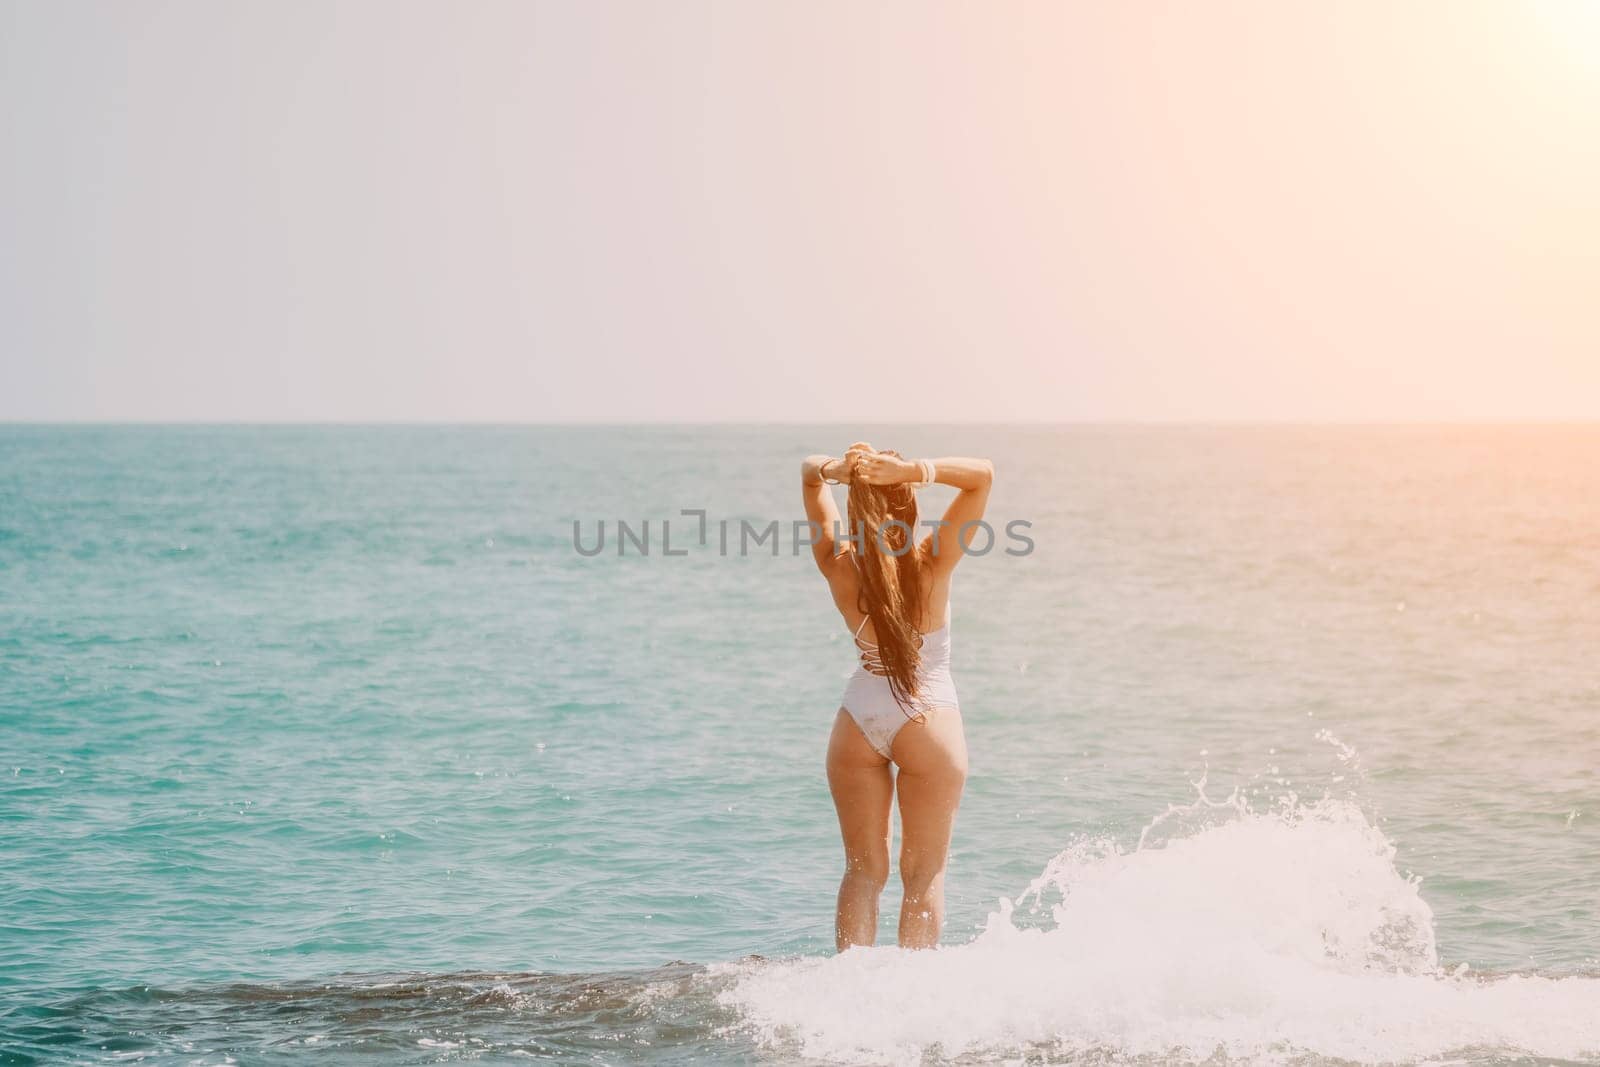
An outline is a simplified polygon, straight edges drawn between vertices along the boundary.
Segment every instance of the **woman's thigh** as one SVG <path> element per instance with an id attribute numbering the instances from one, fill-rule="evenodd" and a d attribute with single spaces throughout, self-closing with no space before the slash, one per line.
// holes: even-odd
<path id="1" fill-rule="evenodd" d="M 901 870 L 911 881 L 942 871 L 968 768 L 967 752 L 959 709 L 941 708 L 929 713 L 925 722 L 910 722 L 897 733 L 892 748 L 899 771 L 897 787 L 902 825 Z"/>
<path id="2" fill-rule="evenodd" d="M 891 815 L 895 783 L 889 762 L 872 748 L 848 712 L 841 708 L 836 717 L 828 749 L 827 764 L 828 782 L 835 803 L 848 864 L 878 876 L 886 875 L 891 831 Z"/>

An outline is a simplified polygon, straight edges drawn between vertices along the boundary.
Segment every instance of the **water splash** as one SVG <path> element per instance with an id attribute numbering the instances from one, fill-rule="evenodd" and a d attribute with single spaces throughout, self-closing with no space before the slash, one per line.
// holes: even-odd
<path id="1" fill-rule="evenodd" d="M 1419 882 L 1396 869 L 1394 847 L 1352 797 L 1327 795 L 1310 802 L 1288 792 L 1258 811 L 1239 790 L 1222 800 L 1208 798 L 1203 778 L 1191 803 L 1171 807 L 1150 821 L 1131 850 L 1108 838 L 1083 838 L 1055 857 L 1015 900 L 1004 899 L 970 944 L 920 954 L 892 948 L 854 949 L 835 957 L 731 964 L 712 969 L 730 983 L 719 996 L 765 1044 L 835 1061 L 914 1063 L 929 1059 L 1088 1054 L 1097 1058 L 1181 1060 L 1394 1062 L 1451 1055 L 1472 1062 L 1526 1054 L 1574 1059 L 1600 1055 L 1600 977 L 1487 976 L 1439 966 L 1431 909 L 1419 893 Z M 1019 926 L 1019 909 L 1049 908 L 1048 925 Z M 1329 735 L 1342 763 L 1354 763 L 1354 752 Z"/>

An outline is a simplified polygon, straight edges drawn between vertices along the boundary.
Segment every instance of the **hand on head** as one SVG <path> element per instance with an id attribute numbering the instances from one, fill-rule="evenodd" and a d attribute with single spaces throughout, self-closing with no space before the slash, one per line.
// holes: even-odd
<path id="1" fill-rule="evenodd" d="M 898 484 L 912 480 L 911 473 L 914 473 L 914 465 L 891 452 L 870 451 L 861 455 L 852 469 L 852 478 L 868 485 L 883 486 Z"/>
<path id="2" fill-rule="evenodd" d="M 843 464 L 846 471 L 845 481 L 850 482 L 855 480 L 864 460 L 875 453 L 871 445 L 865 442 L 856 442 L 849 446 L 843 458 Z"/>
<path id="3" fill-rule="evenodd" d="M 874 486 L 892 485 L 913 480 L 917 470 L 914 465 L 891 451 L 878 451 L 866 442 L 859 441 L 852 444 L 844 456 L 844 465 L 848 472 L 848 480 Z"/>
<path id="4" fill-rule="evenodd" d="M 855 442 L 849 448 L 842 459 L 845 474 L 842 480 L 850 483 L 859 482 L 868 485 L 880 486 L 897 484 L 914 480 L 919 468 L 914 464 L 891 451 L 877 451 L 868 442 Z"/>

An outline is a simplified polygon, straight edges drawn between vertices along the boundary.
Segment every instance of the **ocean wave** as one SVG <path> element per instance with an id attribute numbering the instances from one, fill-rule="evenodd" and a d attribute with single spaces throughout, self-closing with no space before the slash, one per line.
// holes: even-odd
<path id="1" fill-rule="evenodd" d="M 979 935 L 968 944 L 920 953 L 890 947 L 854 948 L 835 957 L 718 964 L 710 975 L 728 984 L 717 997 L 766 1048 L 840 1063 L 898 1063 L 1007 1057 L 1176 1061 L 1389 1063 L 1451 1057 L 1474 1063 L 1528 1055 L 1574 1060 L 1600 1057 L 1600 976 L 1479 973 L 1440 965 L 1431 911 L 1413 879 L 1396 869 L 1394 846 L 1353 799 L 1328 797 L 1309 802 L 1285 796 L 1266 810 L 1253 810 L 1243 793 L 1212 801 L 1201 782 L 1196 799 L 1154 818 L 1131 849 L 1105 838 L 1082 838 L 1055 857 L 1016 899 L 1002 899 Z"/>

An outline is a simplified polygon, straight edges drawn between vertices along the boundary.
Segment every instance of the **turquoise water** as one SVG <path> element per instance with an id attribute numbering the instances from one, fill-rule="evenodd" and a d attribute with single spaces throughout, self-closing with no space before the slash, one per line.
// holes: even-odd
<path id="1" fill-rule="evenodd" d="M 111 1058 L 190 1062 L 509 1060 L 526 1053 L 584 1062 L 1207 1059 L 1360 1062 L 1541 1057 L 1600 1063 L 1600 426 L 1308 428 L 868 428 L 858 433 L 907 453 L 978 453 L 997 462 L 992 517 L 1030 521 L 1034 552 L 964 561 L 955 584 L 953 646 L 974 765 L 952 852 L 945 950 L 914 957 L 889 948 L 832 956 L 831 906 L 840 859 L 821 755 L 851 658 L 847 636 L 805 554 L 737 553 L 737 524 L 797 518 L 799 458 L 848 444 L 853 428 L 0 427 L 0 1054 L 8 1061 Z M 616 519 L 652 524 L 652 554 L 616 555 Z M 602 518 L 614 538 L 592 559 L 574 551 L 573 520 L 589 545 Z M 705 508 L 712 529 L 703 548 L 684 509 Z M 890 883 L 882 942 L 891 944 L 897 892 Z M 661 554 L 661 519 L 687 555 Z M 716 544 L 721 519 L 736 526 L 728 556 Z"/>

